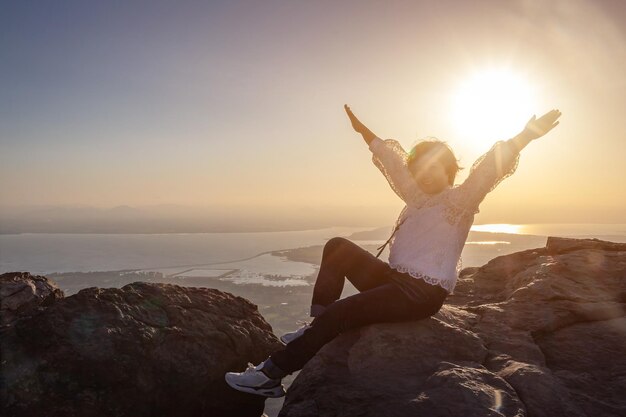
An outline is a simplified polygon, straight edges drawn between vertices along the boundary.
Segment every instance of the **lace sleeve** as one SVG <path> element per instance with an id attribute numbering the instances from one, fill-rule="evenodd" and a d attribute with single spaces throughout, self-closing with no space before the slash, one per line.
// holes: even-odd
<path id="1" fill-rule="evenodd" d="M 373 154 L 372 159 L 373 162 L 386 178 L 393 191 L 407 204 L 418 205 L 423 198 L 423 193 L 419 188 L 412 176 L 407 165 L 407 154 L 399 143 L 395 140 L 391 139 L 383 140 L 376 138 L 370 142 L 369 147 Z"/>
<path id="2" fill-rule="evenodd" d="M 498 141 L 489 151 L 477 159 L 471 168 L 469 176 L 458 188 L 457 202 L 474 213 L 478 213 L 478 207 L 488 193 L 492 191 L 500 182 L 514 173 L 517 167 L 519 159 L 519 153 L 514 151 L 506 141 Z"/>

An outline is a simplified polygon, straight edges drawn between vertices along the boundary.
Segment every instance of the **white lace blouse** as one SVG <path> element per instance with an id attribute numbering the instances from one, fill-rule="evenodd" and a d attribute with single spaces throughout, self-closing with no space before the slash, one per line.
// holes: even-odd
<path id="1" fill-rule="evenodd" d="M 452 294 L 461 268 L 461 253 L 479 206 L 485 197 L 496 185 L 515 171 L 518 163 L 519 153 L 514 151 L 506 141 L 499 141 L 473 164 L 469 176 L 462 184 L 447 188 L 443 191 L 434 195 L 423 193 L 407 167 L 407 154 L 398 142 L 391 139 L 383 140 L 376 138 L 370 142 L 369 147 L 373 154 L 372 160 L 384 175 L 395 192 L 406 203 L 394 226 L 401 224 L 390 242 L 389 266 L 401 272 L 405 272 L 414 277 L 439 286 Z"/>

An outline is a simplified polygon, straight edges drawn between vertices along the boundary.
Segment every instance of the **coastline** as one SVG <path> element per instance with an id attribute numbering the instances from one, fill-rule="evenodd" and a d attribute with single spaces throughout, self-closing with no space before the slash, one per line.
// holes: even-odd
<path id="1" fill-rule="evenodd" d="M 292 275 L 307 276 L 310 272 L 295 271 L 288 263 L 303 263 L 314 266 L 319 266 L 324 245 L 332 237 L 341 236 L 352 241 L 372 253 L 377 253 L 377 249 L 389 236 L 391 227 L 380 227 L 367 230 L 352 228 L 289 232 L 245 233 L 139 234 L 28 234 L 0 236 L 0 251 L 4 252 L 0 270 L 5 271 L 29 271 L 37 274 L 102 271 L 114 272 L 127 271 L 160 271 L 170 275 L 180 275 L 194 268 L 196 277 L 207 271 L 206 277 L 214 277 L 213 269 L 239 269 L 259 272 L 265 274 Z M 462 255 L 463 266 L 482 265 L 492 258 L 516 251 L 545 246 L 547 235 L 496 233 L 480 231 L 470 231 Z M 572 238 L 595 238 L 615 242 L 626 242 L 625 225 L 619 224 L 600 232 L 613 232 L 612 234 L 588 233 L 594 230 L 571 230 L 584 233 L 579 234 L 567 233 L 549 235 Z M 383 260 L 387 259 L 389 247 L 380 255 Z"/>

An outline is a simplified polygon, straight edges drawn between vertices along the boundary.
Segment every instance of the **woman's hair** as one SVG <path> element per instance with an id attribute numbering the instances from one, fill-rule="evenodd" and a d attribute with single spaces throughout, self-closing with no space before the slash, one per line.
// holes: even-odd
<path id="1" fill-rule="evenodd" d="M 424 140 L 415 145 L 408 154 L 407 160 L 407 164 L 412 173 L 415 167 L 415 163 L 420 159 L 420 157 L 428 153 L 432 150 L 436 150 L 434 153 L 444 166 L 450 186 L 453 186 L 457 172 L 463 168 L 458 165 L 458 162 L 452 150 L 445 142 L 435 138 L 429 138 L 428 140 Z"/>

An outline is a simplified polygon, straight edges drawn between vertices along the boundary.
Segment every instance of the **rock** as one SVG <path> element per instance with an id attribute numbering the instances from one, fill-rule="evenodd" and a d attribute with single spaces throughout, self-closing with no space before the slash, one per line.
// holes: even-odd
<path id="1" fill-rule="evenodd" d="M 589 239 L 561 238 L 563 237 L 549 237 L 546 243 L 546 248 L 549 253 L 554 254 L 560 254 L 576 250 L 587 249 L 597 249 L 605 251 L 624 251 L 624 243 L 619 243 L 600 240 L 595 238 Z"/>
<path id="2" fill-rule="evenodd" d="M 224 382 L 224 372 L 245 369 L 248 361 L 258 363 L 282 345 L 273 334 L 271 327 L 258 312 L 256 306 L 244 299 L 213 289 L 136 282 L 119 289 L 88 288 L 68 298 L 61 298 L 31 317 L 18 320 L 14 326 L 5 328 L 1 336 L 2 358 L 2 402 L 0 414 L 15 416 L 192 416 L 262 416 L 265 398 L 241 393 L 230 388 Z"/>
<path id="3" fill-rule="evenodd" d="M 0 327 L 10 326 L 21 316 L 27 316 L 33 313 L 40 307 L 48 306 L 64 296 L 63 292 L 59 288 L 56 283 L 43 276 L 34 276 L 27 272 L 10 272 L 0 275 Z"/>
<path id="4" fill-rule="evenodd" d="M 325 416 L 529 416 L 533 417 L 578 416 L 626 416 L 626 293 L 626 245 L 594 239 L 573 239 L 549 238 L 545 248 L 533 249 L 495 258 L 484 266 L 463 271 L 455 292 L 436 316 L 417 322 L 376 324 L 342 334 L 323 348 L 303 369 L 288 390 L 280 417 Z"/>

